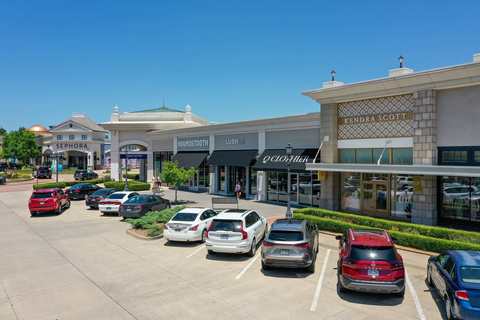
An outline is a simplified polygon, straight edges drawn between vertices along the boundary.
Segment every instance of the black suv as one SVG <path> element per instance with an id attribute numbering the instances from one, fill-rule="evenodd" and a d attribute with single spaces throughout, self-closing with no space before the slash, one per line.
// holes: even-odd
<path id="1" fill-rule="evenodd" d="M 96 179 L 98 178 L 98 174 L 90 170 L 77 170 L 74 174 L 74 179 L 77 180 L 89 180 Z"/>
<path id="2" fill-rule="evenodd" d="M 11 163 L 0 163 L 0 171 L 6 171 L 8 169 L 15 169 L 19 170 L 22 169 L 22 166 L 18 164 L 9 162 Z"/>
<path id="3" fill-rule="evenodd" d="M 42 166 L 38 168 L 40 169 L 34 170 L 33 175 L 34 178 L 51 178 L 52 176 L 52 171 L 46 166 Z"/>
<path id="4" fill-rule="evenodd" d="M 263 241 L 261 251 L 262 269 L 270 269 L 270 267 L 297 268 L 307 268 L 309 272 L 315 272 L 315 263 L 318 251 L 319 239 L 317 227 L 308 220 L 292 219 L 277 219 L 272 225 L 269 234 Z"/>

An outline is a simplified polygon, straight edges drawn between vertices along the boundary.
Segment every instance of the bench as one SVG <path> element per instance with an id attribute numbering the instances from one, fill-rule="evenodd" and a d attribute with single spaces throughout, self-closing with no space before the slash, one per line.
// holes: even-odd
<path id="1" fill-rule="evenodd" d="M 212 200 L 212 209 L 215 209 L 215 204 L 235 204 L 237 205 L 237 209 L 239 208 L 238 205 L 238 201 L 236 197 L 213 197 Z"/>

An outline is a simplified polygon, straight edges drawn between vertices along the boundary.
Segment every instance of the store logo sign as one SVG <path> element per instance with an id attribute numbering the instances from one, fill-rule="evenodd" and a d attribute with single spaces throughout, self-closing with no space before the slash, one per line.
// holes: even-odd
<path id="1" fill-rule="evenodd" d="M 238 145 L 245 144 L 245 138 L 233 138 L 231 139 L 226 139 L 226 144 L 229 145 Z"/>
<path id="2" fill-rule="evenodd" d="M 59 143 L 61 144 L 56 144 L 56 149 L 88 149 L 87 144 L 79 143 Z"/>
<path id="3" fill-rule="evenodd" d="M 192 147 L 208 147 L 209 145 L 209 140 L 207 139 L 193 139 L 189 140 L 186 140 L 178 141 L 178 146 L 179 148 Z"/>
<path id="4" fill-rule="evenodd" d="M 297 163 L 304 163 L 308 162 L 309 156 L 300 156 L 302 155 L 295 156 L 291 156 L 289 162 L 288 159 L 289 157 L 286 155 L 275 155 L 271 156 L 267 155 L 261 161 L 265 164 L 269 162 L 283 162 L 288 163 L 286 162 Z"/>
<path id="5" fill-rule="evenodd" d="M 339 118 L 339 125 L 346 124 L 355 124 L 368 123 L 381 122 L 396 121 L 409 120 L 413 120 L 413 112 L 403 112 L 401 113 L 394 113 L 374 115 L 370 115 L 350 117 Z"/>

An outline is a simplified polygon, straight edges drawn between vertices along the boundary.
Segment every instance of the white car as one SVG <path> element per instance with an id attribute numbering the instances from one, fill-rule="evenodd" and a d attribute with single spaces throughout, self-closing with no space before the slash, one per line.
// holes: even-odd
<path id="1" fill-rule="evenodd" d="M 175 215 L 169 222 L 164 225 L 164 239 L 171 241 L 200 241 L 205 242 L 207 230 L 210 226 L 212 220 L 217 214 L 213 209 L 207 208 L 186 208 L 175 214 Z"/>
<path id="2" fill-rule="evenodd" d="M 139 193 L 132 191 L 120 191 L 122 192 L 117 192 L 113 193 L 103 200 L 100 201 L 98 205 L 99 211 L 100 211 L 105 214 L 117 214 L 118 216 L 120 204 L 121 205 L 127 200 L 134 196 L 140 195 L 139 194 Z"/>
<path id="3" fill-rule="evenodd" d="M 264 239 L 268 232 L 268 228 L 267 219 L 258 215 L 255 211 L 238 209 L 228 209 L 219 213 L 213 220 L 207 233 L 206 240 L 206 247 L 209 254 L 217 252 L 230 253 L 236 253 L 240 254 L 247 253 L 251 256 L 255 255 L 258 243 Z"/>

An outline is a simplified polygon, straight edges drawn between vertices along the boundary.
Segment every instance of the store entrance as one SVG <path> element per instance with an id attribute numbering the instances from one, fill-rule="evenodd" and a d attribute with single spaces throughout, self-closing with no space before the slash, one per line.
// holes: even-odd
<path id="1" fill-rule="evenodd" d="M 247 183 L 246 174 L 247 168 L 245 167 L 229 167 L 229 172 L 228 191 L 231 192 L 235 192 L 235 188 L 237 181 L 240 182 L 241 186 L 241 198 L 246 198 Z"/>
<path id="2" fill-rule="evenodd" d="M 363 203 L 362 207 L 363 209 L 362 211 L 367 215 L 379 218 L 388 218 L 389 197 L 388 196 L 388 184 L 385 182 L 378 182 L 370 181 L 363 183 L 363 197 L 362 201 Z"/>

